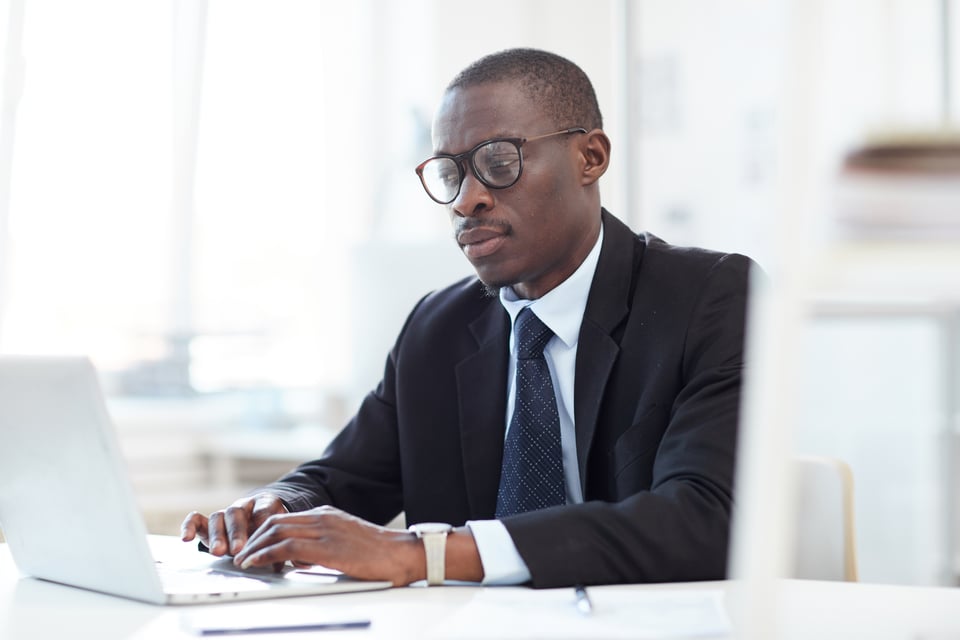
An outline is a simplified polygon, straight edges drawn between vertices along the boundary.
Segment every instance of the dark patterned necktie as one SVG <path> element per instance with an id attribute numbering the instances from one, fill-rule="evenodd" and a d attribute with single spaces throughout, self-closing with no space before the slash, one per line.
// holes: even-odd
<path id="1" fill-rule="evenodd" d="M 505 444 L 496 511 L 497 518 L 562 504 L 566 502 L 557 401 L 543 350 L 554 333 L 528 308 L 524 308 L 517 317 L 515 331 L 517 343 L 516 397 L 514 410 Z"/>

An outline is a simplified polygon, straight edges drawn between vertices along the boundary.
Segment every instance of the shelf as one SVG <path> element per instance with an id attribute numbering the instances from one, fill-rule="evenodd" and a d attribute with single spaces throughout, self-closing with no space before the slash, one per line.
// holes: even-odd
<path id="1" fill-rule="evenodd" d="M 819 308 L 842 303 L 849 307 L 862 306 L 886 307 L 892 314 L 907 313 L 925 308 L 927 313 L 956 313 L 960 308 L 960 240 L 938 242 L 915 242 L 870 241 L 837 243 L 815 254 L 806 272 L 806 279 L 803 285 L 807 300 Z"/>

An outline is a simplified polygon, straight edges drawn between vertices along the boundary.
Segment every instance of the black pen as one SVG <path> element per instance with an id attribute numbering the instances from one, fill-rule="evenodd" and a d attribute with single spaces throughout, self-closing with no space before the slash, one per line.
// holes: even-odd
<path id="1" fill-rule="evenodd" d="M 593 606 L 585 586 L 581 584 L 575 586 L 576 607 L 581 614 L 588 616 L 592 614 L 593 610 Z"/>

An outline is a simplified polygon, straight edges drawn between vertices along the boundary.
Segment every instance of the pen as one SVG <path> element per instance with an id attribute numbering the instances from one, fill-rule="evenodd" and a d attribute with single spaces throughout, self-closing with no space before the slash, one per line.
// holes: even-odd
<path id="1" fill-rule="evenodd" d="M 581 614 L 589 616 L 593 611 L 593 606 L 585 586 L 581 584 L 575 586 L 576 607 Z"/>
<path id="2" fill-rule="evenodd" d="M 271 633 L 322 630 L 339 630 L 368 628 L 372 625 L 370 620 L 346 620 L 340 621 L 309 623 L 300 624 L 296 623 L 288 625 L 281 623 L 274 625 L 268 624 L 261 626 L 216 627 L 216 626 L 204 628 L 194 629 L 194 633 L 203 636 L 217 636 L 238 635 L 258 633 Z"/>

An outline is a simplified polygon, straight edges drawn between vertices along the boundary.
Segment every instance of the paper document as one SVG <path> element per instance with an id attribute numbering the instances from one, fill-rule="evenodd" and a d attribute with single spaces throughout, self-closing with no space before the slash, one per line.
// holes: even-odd
<path id="1" fill-rule="evenodd" d="M 697 638 L 721 638 L 731 635 L 731 626 L 725 610 L 722 590 L 656 590 L 642 591 L 597 587 L 590 587 L 593 612 L 585 616 L 577 606 L 574 589 L 525 590 L 489 588 L 481 590 L 467 603 L 443 619 L 432 629 L 431 637 L 444 638 L 589 638 L 674 639 Z"/>

